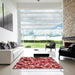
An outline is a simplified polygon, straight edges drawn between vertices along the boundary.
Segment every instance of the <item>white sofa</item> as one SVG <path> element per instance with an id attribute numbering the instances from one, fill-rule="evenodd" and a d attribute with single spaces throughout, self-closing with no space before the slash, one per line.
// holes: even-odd
<path id="1" fill-rule="evenodd" d="M 0 64 L 11 64 L 22 52 L 23 54 L 24 48 L 25 47 L 20 46 L 16 47 L 18 48 L 4 50 L 5 49 L 0 49 Z"/>

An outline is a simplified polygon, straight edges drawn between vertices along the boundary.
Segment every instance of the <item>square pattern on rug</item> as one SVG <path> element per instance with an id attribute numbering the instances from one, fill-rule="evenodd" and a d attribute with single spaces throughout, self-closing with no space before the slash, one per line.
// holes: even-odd
<path id="1" fill-rule="evenodd" d="M 51 57 L 21 57 L 20 59 L 13 68 L 14 69 L 64 69 Z"/>

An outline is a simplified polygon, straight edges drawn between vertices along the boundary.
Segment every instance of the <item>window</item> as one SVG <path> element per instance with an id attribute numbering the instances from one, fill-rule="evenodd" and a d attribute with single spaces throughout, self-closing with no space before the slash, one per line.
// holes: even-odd
<path id="1" fill-rule="evenodd" d="M 19 10 L 20 16 L 21 31 L 22 36 L 23 36 L 22 40 L 31 40 L 33 39 L 29 37 L 33 37 L 36 36 L 36 40 L 39 40 L 37 39 L 42 40 L 46 40 L 46 38 L 47 36 L 52 37 L 62 36 L 62 29 L 63 31 L 62 24 L 62 10 Z"/>

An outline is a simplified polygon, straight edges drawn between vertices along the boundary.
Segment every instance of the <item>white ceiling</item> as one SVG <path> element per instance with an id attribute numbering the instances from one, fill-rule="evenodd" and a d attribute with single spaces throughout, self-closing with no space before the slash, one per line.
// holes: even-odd
<path id="1" fill-rule="evenodd" d="M 59 3 L 63 0 L 40 0 L 39 2 L 45 2 L 55 3 Z M 28 3 L 34 2 L 38 2 L 37 0 L 14 0 L 18 3 L 18 2 L 22 3 L 20 2 L 27 2 L 25 3 L 30 2 Z"/>
<path id="2" fill-rule="evenodd" d="M 27 10 L 31 9 L 35 9 L 33 10 L 39 9 L 37 10 L 46 9 L 46 10 L 53 9 L 61 9 L 62 8 L 61 3 L 18 3 L 17 6 L 19 9 L 27 9 L 25 10 L 29 9 Z"/>
<path id="3" fill-rule="evenodd" d="M 8 4 L 6 5 L 9 5 L 9 2 L 13 3 L 13 7 L 14 6 L 19 9 L 61 9 L 62 7 L 62 1 L 64 0 L 40 0 L 39 2 L 36 0 L 5 0 L 7 1 Z M 6 1 L 4 0 L 2 0 L 4 1 Z"/>

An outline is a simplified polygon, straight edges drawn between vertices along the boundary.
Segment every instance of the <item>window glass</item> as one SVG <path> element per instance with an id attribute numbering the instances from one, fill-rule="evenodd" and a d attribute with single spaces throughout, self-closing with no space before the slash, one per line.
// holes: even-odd
<path id="1" fill-rule="evenodd" d="M 24 37 L 25 40 L 26 38 L 26 36 L 34 36 L 39 37 L 37 36 L 41 37 L 44 36 L 42 37 L 50 36 L 48 37 L 53 37 L 62 36 L 63 29 L 62 14 L 62 10 L 19 10 L 20 16 L 21 31 L 21 33 Z"/>

